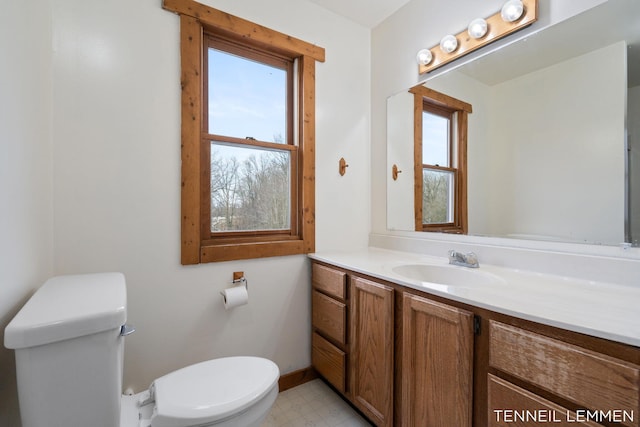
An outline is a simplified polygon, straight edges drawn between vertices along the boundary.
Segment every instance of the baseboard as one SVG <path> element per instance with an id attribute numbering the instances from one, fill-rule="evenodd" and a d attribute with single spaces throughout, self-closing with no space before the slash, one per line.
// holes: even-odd
<path id="1" fill-rule="evenodd" d="M 318 378 L 318 374 L 313 367 L 309 367 L 303 369 L 286 374 L 280 376 L 279 381 L 279 391 L 281 392 L 305 383 L 317 378 Z"/>

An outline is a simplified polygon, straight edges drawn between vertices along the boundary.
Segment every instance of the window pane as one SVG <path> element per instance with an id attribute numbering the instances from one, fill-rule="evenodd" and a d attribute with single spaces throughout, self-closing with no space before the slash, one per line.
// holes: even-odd
<path id="1" fill-rule="evenodd" d="M 424 111 L 423 114 L 423 133 L 422 137 L 423 145 L 423 164 L 443 166 L 444 167 L 450 167 L 449 160 L 449 136 L 450 122 L 447 118 Z"/>
<path id="2" fill-rule="evenodd" d="M 271 230 L 285 230 L 290 228 L 290 214 L 291 210 L 290 197 L 291 192 L 290 165 L 290 152 L 285 150 L 268 150 L 259 148 L 232 146 L 211 142 L 211 232 Z"/>
<path id="3" fill-rule="evenodd" d="M 208 100 L 209 134 L 228 136 L 244 139 L 248 137 L 268 142 L 286 143 L 287 113 L 287 74 L 286 70 L 211 48 L 208 51 Z"/>
<path id="4" fill-rule="evenodd" d="M 423 224 L 440 224 L 453 222 L 454 204 L 454 172 L 423 169 L 423 196 L 422 200 L 423 208 Z"/>

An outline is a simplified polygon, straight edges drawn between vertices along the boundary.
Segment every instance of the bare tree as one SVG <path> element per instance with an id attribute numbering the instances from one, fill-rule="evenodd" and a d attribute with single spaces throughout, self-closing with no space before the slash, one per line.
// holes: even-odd
<path id="1" fill-rule="evenodd" d="M 428 224 L 438 224 L 448 222 L 449 202 L 449 181 L 445 175 L 440 173 L 427 172 L 423 174 L 423 223 Z"/>
<path id="2" fill-rule="evenodd" d="M 225 158 L 212 151 L 211 164 L 211 231 L 254 230 L 269 230 L 290 228 L 290 154 L 285 151 L 270 151 L 256 150 L 256 152 L 241 163 L 234 157 Z"/>
<path id="3" fill-rule="evenodd" d="M 239 189 L 240 183 L 238 179 L 238 173 L 239 165 L 238 160 L 234 157 L 227 159 L 221 157 L 218 152 L 212 150 L 211 157 L 211 227 L 212 231 L 220 231 L 229 230 L 234 228 L 233 221 L 239 198 Z"/>
<path id="4" fill-rule="evenodd" d="M 289 154 L 285 152 L 275 152 L 271 151 L 252 156 L 244 162 L 241 174 L 242 213 L 244 229 L 278 229 L 289 228 L 289 190 L 290 186 L 289 173 Z"/>

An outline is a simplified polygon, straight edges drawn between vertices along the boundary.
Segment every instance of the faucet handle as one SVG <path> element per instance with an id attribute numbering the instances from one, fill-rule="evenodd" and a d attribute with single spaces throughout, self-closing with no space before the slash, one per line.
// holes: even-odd
<path id="1" fill-rule="evenodd" d="M 477 255 L 473 252 L 464 253 L 453 250 L 448 250 L 449 260 L 450 264 L 458 265 L 466 267 L 476 268 L 479 266 L 478 259 Z"/>

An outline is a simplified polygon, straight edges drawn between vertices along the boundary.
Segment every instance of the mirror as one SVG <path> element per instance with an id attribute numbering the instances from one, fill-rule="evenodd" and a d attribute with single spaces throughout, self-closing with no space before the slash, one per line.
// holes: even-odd
<path id="1" fill-rule="evenodd" d="M 627 242 L 638 243 L 640 238 L 640 24 L 640 2 L 632 0 L 610 0 L 603 4 L 439 75 L 427 78 L 423 85 L 471 104 L 474 112 L 469 115 L 468 148 L 468 230 L 473 235 L 611 245 Z M 414 230 L 413 147 L 413 95 L 405 91 L 390 97 L 387 102 L 387 227 L 391 230 Z M 393 165 L 402 171 L 395 180 L 390 176 Z"/>

